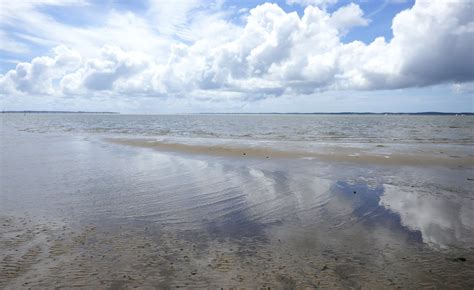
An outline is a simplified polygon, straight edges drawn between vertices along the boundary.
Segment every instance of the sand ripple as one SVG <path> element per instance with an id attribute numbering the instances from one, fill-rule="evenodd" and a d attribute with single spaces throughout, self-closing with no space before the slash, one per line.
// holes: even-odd
<path id="1" fill-rule="evenodd" d="M 388 248 L 375 252 L 373 247 L 352 249 L 346 248 L 335 250 L 315 240 L 305 240 L 304 233 L 293 232 L 292 236 L 284 232 L 264 237 L 216 238 L 207 233 L 188 231 L 171 231 L 161 227 L 129 225 L 115 225 L 101 226 L 91 225 L 72 228 L 61 223 L 18 217 L 1 217 L 1 236 L 0 287 L 8 289 L 29 288 L 50 288 L 55 287 L 99 289 L 111 288 L 115 289 L 139 287 L 148 288 L 175 288 L 179 287 L 204 288 L 229 287 L 315 288 L 326 289 L 355 287 L 379 289 L 412 288 L 470 289 L 474 284 L 474 259 L 472 255 L 464 257 L 465 261 L 453 259 L 452 253 L 439 253 L 435 255 L 428 250 L 418 249 L 416 253 L 406 249 L 400 253 L 396 248 Z"/>

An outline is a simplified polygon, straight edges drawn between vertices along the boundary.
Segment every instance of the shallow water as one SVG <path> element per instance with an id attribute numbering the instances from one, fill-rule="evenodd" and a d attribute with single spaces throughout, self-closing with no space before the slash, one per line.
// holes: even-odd
<path id="1" fill-rule="evenodd" d="M 376 115 L 215 115 L 143 115 L 59 114 L 0 114 L 3 126 L 16 128 L 21 131 L 42 132 L 97 133 L 117 136 L 161 136 L 230 139 L 261 140 L 299 141 L 353 143 L 394 143 L 398 144 L 409 143 L 423 143 L 474 144 L 474 138 L 472 130 L 474 123 L 474 116 L 422 116 L 390 115 L 386 116 Z"/>
<path id="2" fill-rule="evenodd" d="M 67 285 L 80 278 L 79 274 L 97 269 L 99 278 L 78 284 L 94 287 L 107 280 L 108 286 L 119 285 L 211 286 L 334 287 L 412 287 L 471 288 L 474 284 L 474 198 L 472 194 L 472 165 L 424 166 L 302 158 L 298 156 L 274 156 L 259 158 L 249 155 L 207 154 L 203 152 L 163 150 L 108 142 L 109 134 L 92 133 L 78 129 L 70 133 L 54 129 L 24 130 L 24 121 L 13 122 L 14 116 L 2 123 L 0 187 L 0 211 L 2 216 L 39 218 L 71 225 L 78 232 L 87 225 L 94 224 L 95 232 L 84 234 L 83 244 L 72 241 L 63 248 L 62 265 L 46 266 L 42 282 L 30 274 L 29 285 Z M 0 241 L 5 253 L 0 267 L 7 269 L 16 249 Z M 0 276 L 0 286 L 15 285 L 24 278 L 13 276 Z M 94 257 L 77 265 L 72 258 L 84 251 Z M 42 129 L 47 116 L 42 115 L 37 123 L 31 121 L 29 125 Z M 149 273 L 133 280 L 121 279 L 123 271 L 132 276 Z M 456 136 L 455 144 L 473 136 Z M 469 145 L 463 144 L 463 153 L 470 154 Z M 56 123 L 60 117 L 53 115 L 49 122 Z M 167 254 L 160 258 L 152 256 L 161 251 Z M 115 258 L 96 261 L 101 255 Z M 163 259 L 160 265 L 146 263 Z M 153 250 L 141 245 L 150 244 Z M 134 263 L 141 266 L 129 268 Z"/>

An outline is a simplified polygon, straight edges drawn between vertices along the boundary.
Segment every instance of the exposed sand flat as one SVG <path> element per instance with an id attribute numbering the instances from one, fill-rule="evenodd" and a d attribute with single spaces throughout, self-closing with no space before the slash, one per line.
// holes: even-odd
<path id="1" fill-rule="evenodd" d="M 417 152 L 397 152 L 379 153 L 357 148 L 332 146 L 324 148 L 319 152 L 310 151 L 299 148 L 285 149 L 286 148 L 279 149 L 268 146 L 242 146 L 227 144 L 222 145 L 210 144 L 192 144 L 178 143 L 171 141 L 141 138 L 105 138 L 105 140 L 112 143 L 153 149 L 165 151 L 222 156 L 245 156 L 257 158 L 312 158 L 324 161 L 330 161 L 351 162 L 378 165 L 440 166 L 453 167 L 470 167 L 474 166 L 474 157 L 472 154 L 466 155 L 467 154 L 458 155 L 458 153 L 434 152 L 423 153 Z"/>
<path id="2" fill-rule="evenodd" d="M 383 251 L 375 251 L 358 247 L 341 249 L 338 253 L 315 240 L 296 239 L 281 233 L 269 238 L 254 237 L 216 238 L 207 233 L 187 231 L 171 231 L 164 228 L 132 225 L 112 226 L 89 225 L 74 229 L 60 223 L 1 216 L 0 255 L 0 287 L 8 289 L 33 288 L 77 287 L 90 289 L 147 287 L 170 288 L 181 287 L 204 288 L 229 287 L 316 288 L 330 289 L 335 288 L 359 287 L 375 289 L 416 288 L 430 287 L 456 289 L 467 289 L 474 285 L 474 256 L 470 255 L 459 258 L 450 253 L 434 253 L 420 249 L 416 254 L 407 249 L 403 254 L 396 249 L 388 247 Z"/>

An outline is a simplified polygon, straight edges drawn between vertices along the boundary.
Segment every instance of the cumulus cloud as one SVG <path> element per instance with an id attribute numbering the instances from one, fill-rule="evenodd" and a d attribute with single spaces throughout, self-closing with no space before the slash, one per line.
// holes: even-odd
<path id="1" fill-rule="evenodd" d="M 294 12 L 288 13 L 276 4 L 262 4 L 250 10 L 244 25 L 240 27 L 225 20 L 219 13 L 190 19 L 188 13 L 203 6 L 196 1 L 182 1 L 183 13 L 168 26 L 159 28 L 166 32 L 187 23 L 192 23 L 186 31 L 180 31 L 177 35 L 187 41 L 166 42 L 167 50 L 139 49 L 149 43 L 154 47 L 159 47 L 148 30 L 149 24 L 129 13 L 125 19 L 116 15 L 119 27 L 126 27 L 124 21 L 130 25 L 129 33 L 139 32 L 137 41 L 141 45 L 121 45 L 124 40 L 105 45 L 94 54 L 61 46 L 55 49 L 53 56 L 35 58 L 29 63 L 19 63 L 15 69 L 0 76 L 1 89 L 3 93 L 13 94 L 18 93 L 91 96 L 100 94 L 119 95 L 123 94 L 154 97 L 188 97 L 220 99 L 236 98 L 247 101 L 285 94 L 310 94 L 317 91 L 336 90 L 364 90 L 393 89 L 447 83 L 461 84 L 474 80 L 474 19 L 471 2 L 422 1 L 396 15 L 392 24 L 393 38 L 389 41 L 380 36 L 368 45 L 358 41 L 345 43 L 340 40 L 352 27 L 370 25 L 360 7 L 352 3 L 330 13 L 323 6 L 333 1 L 299 1 L 291 0 L 291 4 L 307 5 L 302 16 Z M 118 33 L 111 22 L 104 31 Z M 158 1 L 151 7 L 161 7 L 162 3 Z M 210 27 L 206 33 L 201 32 L 203 27 Z"/>
<path id="2" fill-rule="evenodd" d="M 394 38 L 390 43 L 389 49 L 401 60 L 401 64 L 399 73 L 402 77 L 400 81 L 402 86 L 421 85 L 428 85 L 448 81 L 456 81 L 461 82 L 474 79 L 474 36 L 474 24 L 473 3 L 469 1 L 459 1 L 455 2 L 439 1 L 426 2 L 418 1 L 412 9 L 401 12 L 393 20 L 393 28 Z"/>
<path id="3" fill-rule="evenodd" d="M 137 74 L 142 72 L 147 68 L 150 61 L 149 57 L 143 53 L 135 52 L 125 52 L 117 47 L 105 46 L 102 50 L 99 58 L 92 58 L 86 61 L 78 71 L 64 76 L 60 83 L 64 91 L 68 92 L 72 92 L 83 89 L 94 91 L 113 90 L 116 83 L 121 80 L 127 80 L 131 79 Z"/>
<path id="4" fill-rule="evenodd" d="M 0 92 L 5 93 L 19 93 L 42 94 L 55 94 L 56 92 L 53 81 L 61 78 L 66 75 L 66 73 L 76 70 L 79 66 L 81 61 L 81 57 L 78 53 L 63 46 L 58 46 L 53 51 L 55 56 L 51 57 L 46 56 L 34 58 L 30 63 L 23 62 L 18 64 L 14 70 L 11 70 L 4 75 L 0 77 Z"/>
<path id="5" fill-rule="evenodd" d="M 357 5 L 353 3 L 349 4 L 340 8 L 331 15 L 331 22 L 333 26 L 339 30 L 342 34 L 346 34 L 352 27 L 359 26 L 366 26 L 369 24 L 369 20 L 364 18 L 362 9 Z"/>

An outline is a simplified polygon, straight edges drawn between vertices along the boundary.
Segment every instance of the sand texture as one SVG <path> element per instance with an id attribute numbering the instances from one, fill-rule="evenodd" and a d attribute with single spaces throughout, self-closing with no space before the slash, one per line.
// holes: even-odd
<path id="1" fill-rule="evenodd" d="M 208 234 L 187 231 L 183 232 L 168 231 L 162 228 L 131 226 L 83 226 L 78 230 L 59 222 L 44 221 L 22 217 L 1 217 L 0 287 L 8 289 L 31 288 L 74 287 L 94 289 L 99 288 L 172 288 L 241 287 L 252 288 L 265 287 L 293 289 L 305 287 L 323 289 L 355 287 L 382 289 L 434 287 L 461 289 L 474 285 L 473 256 L 460 257 L 420 251 L 416 255 L 392 256 L 396 251 L 376 252 L 347 249 L 335 253 L 330 248 L 320 249 L 317 242 L 301 240 L 295 249 L 293 240 L 283 235 L 274 240 L 248 237 L 215 239 Z"/>

